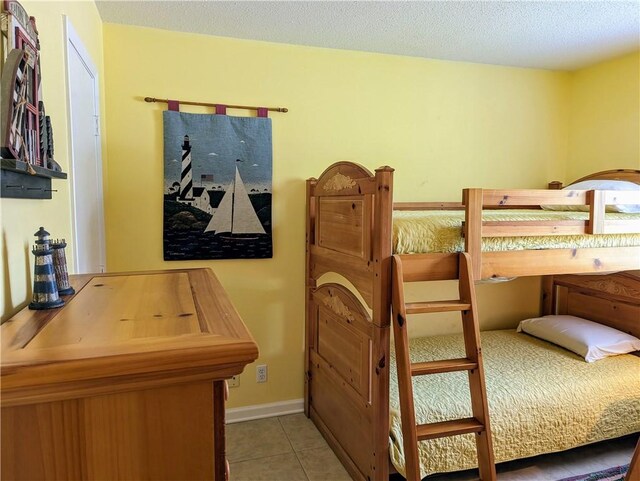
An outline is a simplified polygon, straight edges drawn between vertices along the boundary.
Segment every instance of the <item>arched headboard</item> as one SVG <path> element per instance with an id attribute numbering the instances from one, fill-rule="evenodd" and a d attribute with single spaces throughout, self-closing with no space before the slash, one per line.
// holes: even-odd
<path id="1" fill-rule="evenodd" d="M 620 180 L 632 182 L 640 185 L 640 170 L 628 169 L 614 169 L 599 172 L 583 177 L 571 183 L 572 184 L 579 182 L 590 180 Z"/>

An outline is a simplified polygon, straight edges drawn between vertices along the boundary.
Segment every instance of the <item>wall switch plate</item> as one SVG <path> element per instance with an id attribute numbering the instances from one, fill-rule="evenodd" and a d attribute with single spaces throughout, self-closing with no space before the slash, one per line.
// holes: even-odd
<path id="1" fill-rule="evenodd" d="M 259 383 L 263 383 L 267 382 L 267 365 L 257 365 L 256 368 L 256 382 Z"/>
<path id="2" fill-rule="evenodd" d="M 240 379 L 239 375 L 236 375 L 227 380 L 227 383 L 230 388 L 239 387 L 240 385 Z"/>

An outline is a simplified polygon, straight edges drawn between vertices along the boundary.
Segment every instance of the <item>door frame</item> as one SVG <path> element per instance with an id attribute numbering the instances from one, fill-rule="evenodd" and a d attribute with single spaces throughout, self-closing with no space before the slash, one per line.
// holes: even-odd
<path id="1" fill-rule="evenodd" d="M 99 240 L 99 264 L 102 272 L 106 271 L 106 245 L 104 213 L 103 175 L 100 117 L 100 94 L 98 72 L 89 54 L 67 15 L 63 15 L 65 77 L 67 98 L 67 123 L 68 131 L 70 187 L 71 215 L 71 225 L 74 244 L 72 249 L 74 262 L 74 273 L 79 269 L 79 249 L 76 212 L 77 196 L 77 189 L 74 168 L 75 161 L 74 156 L 73 121 L 72 100 L 70 88 L 71 82 L 71 76 L 69 58 L 70 49 L 74 49 L 92 78 L 94 83 L 94 92 L 93 105 L 96 116 L 96 133 L 95 137 L 96 149 L 96 168 L 97 180 L 96 191 L 99 202 L 98 216 Z"/>

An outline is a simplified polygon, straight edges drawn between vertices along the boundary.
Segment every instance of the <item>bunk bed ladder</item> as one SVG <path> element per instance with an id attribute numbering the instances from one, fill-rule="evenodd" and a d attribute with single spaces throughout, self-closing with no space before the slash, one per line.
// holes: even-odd
<path id="1" fill-rule="evenodd" d="M 396 255 L 393 259 L 393 289 L 392 298 L 394 335 L 406 472 L 407 481 L 420 481 L 420 467 L 418 453 L 418 441 L 470 433 L 475 433 L 480 479 L 484 481 L 495 481 L 496 477 L 480 343 L 471 258 L 467 253 L 459 253 L 458 262 L 459 300 L 409 303 L 404 303 L 404 282 L 419 280 L 412 278 L 407 281 L 403 275 L 402 258 Z M 453 371 L 468 371 L 471 400 L 473 417 L 419 425 L 416 424 L 413 395 L 412 377 Z M 446 312 L 449 311 L 461 311 L 462 318 L 466 358 L 414 363 L 410 362 L 407 328 L 407 315 L 422 313 Z"/>

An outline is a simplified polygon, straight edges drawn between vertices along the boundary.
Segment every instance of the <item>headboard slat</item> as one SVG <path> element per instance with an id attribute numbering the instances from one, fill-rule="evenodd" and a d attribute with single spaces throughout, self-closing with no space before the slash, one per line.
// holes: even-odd
<path id="1" fill-rule="evenodd" d="M 587 275 L 583 276 L 575 275 L 553 276 L 553 287 L 557 295 L 556 306 L 556 313 L 573 315 L 595 321 L 631 334 L 640 338 L 640 271 L 629 271 L 612 274 L 594 276 Z"/>
<path id="2" fill-rule="evenodd" d="M 579 292 L 570 292 L 567 308 L 567 314 L 589 319 L 614 328 L 638 337 L 640 337 L 640 306 L 619 302 L 612 300 L 583 294 Z"/>

